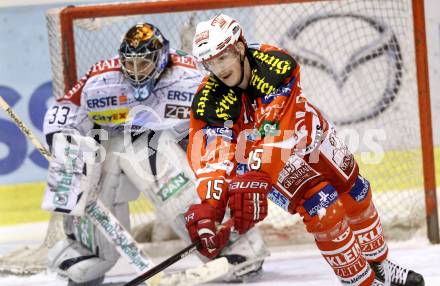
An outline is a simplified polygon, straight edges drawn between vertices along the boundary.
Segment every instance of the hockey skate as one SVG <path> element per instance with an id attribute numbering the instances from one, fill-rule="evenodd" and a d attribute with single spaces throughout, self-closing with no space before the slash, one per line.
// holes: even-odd
<path id="1" fill-rule="evenodd" d="M 222 256 L 226 258 L 231 266 L 231 270 L 229 274 L 222 278 L 224 282 L 241 283 L 247 283 L 256 280 L 262 273 L 262 266 L 264 262 L 264 258 L 255 258 L 249 259 L 241 255 L 237 254 L 231 254 Z"/>
<path id="2" fill-rule="evenodd" d="M 222 280 L 226 282 L 244 283 L 256 280 L 262 273 L 262 266 L 266 257 L 269 256 L 269 252 L 263 240 L 258 228 L 253 228 L 243 235 L 237 237 L 231 236 L 234 243 L 226 247 L 219 256 L 227 258 L 230 268 L 230 270 L 228 274 L 222 277 Z"/>
<path id="3" fill-rule="evenodd" d="M 372 286 L 385 286 L 385 284 L 377 279 L 376 277 L 371 285 Z"/>
<path id="4" fill-rule="evenodd" d="M 382 285 L 401 286 L 425 286 L 424 280 L 422 275 L 411 270 L 405 268 L 390 261 L 387 259 L 380 263 L 370 263 L 371 268 L 372 268 L 376 275 L 376 279 L 375 279 L 385 284 Z M 390 284 L 387 284 L 388 280 Z"/>

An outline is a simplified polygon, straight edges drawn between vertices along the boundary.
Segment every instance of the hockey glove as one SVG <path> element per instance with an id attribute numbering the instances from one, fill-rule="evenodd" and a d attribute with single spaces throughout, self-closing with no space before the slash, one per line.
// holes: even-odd
<path id="1" fill-rule="evenodd" d="M 192 205 L 186 213 L 185 212 L 186 227 L 192 242 L 200 240 L 202 245 L 198 249 L 201 254 L 211 259 L 217 256 L 224 247 L 225 247 L 229 240 L 230 228 L 225 227 L 221 227 L 220 223 L 216 221 L 216 209 L 212 206 L 205 202 L 206 203 L 196 204 Z M 219 230 L 216 226 L 220 226 Z"/>
<path id="2" fill-rule="evenodd" d="M 234 228 L 241 234 L 245 233 L 257 223 L 265 218 L 268 212 L 268 207 L 267 196 L 270 191 L 272 186 L 270 177 L 266 173 L 257 171 L 252 171 L 233 178 L 229 185 L 229 206 L 231 210 L 231 216 L 234 221 Z"/>

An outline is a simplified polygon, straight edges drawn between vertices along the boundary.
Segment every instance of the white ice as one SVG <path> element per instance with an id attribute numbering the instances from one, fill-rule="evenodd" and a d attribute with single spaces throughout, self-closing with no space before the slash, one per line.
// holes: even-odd
<path id="1" fill-rule="evenodd" d="M 329 267 L 320 255 L 313 245 L 302 245 L 300 246 L 286 247 L 273 249 L 271 256 L 267 259 L 264 265 L 264 271 L 261 277 L 257 280 L 248 282 L 245 286 L 264 285 L 279 286 L 283 285 L 322 286 L 340 285 Z M 423 274 L 427 286 L 435 286 L 440 285 L 440 245 L 433 245 L 423 238 L 415 238 L 409 241 L 390 243 L 390 258 L 394 261 L 402 265 L 406 266 Z M 55 274 L 46 272 L 41 274 L 25 277 L 12 276 L 0 277 L 0 285 L 3 286 L 59 286 L 66 285 L 66 281 L 57 278 Z M 123 261 L 119 261 L 118 263 L 106 278 L 105 283 L 109 285 L 118 282 L 128 281 L 135 276 L 128 264 Z M 169 269 L 172 271 L 179 270 L 189 267 L 192 267 L 200 263 L 193 255 L 182 260 Z M 0 239 L 0 255 L 13 248 L 14 244 Z M 225 285 L 238 285 L 218 282 L 212 282 L 206 285 L 216 286 Z M 157 262 L 160 262 L 161 257 Z"/>

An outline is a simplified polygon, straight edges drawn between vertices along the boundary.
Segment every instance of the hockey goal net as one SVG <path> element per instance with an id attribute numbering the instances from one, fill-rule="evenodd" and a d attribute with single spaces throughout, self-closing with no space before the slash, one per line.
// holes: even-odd
<path id="1" fill-rule="evenodd" d="M 322 110 L 338 127 L 342 136 L 356 155 L 363 176 L 371 182 L 375 203 L 380 213 L 387 237 L 394 239 L 407 239 L 416 232 L 425 233 L 428 225 L 428 235 L 432 241 L 438 241 L 435 189 L 429 96 L 426 68 L 426 52 L 422 1 L 398 0 L 343 0 L 327 1 L 299 0 L 283 1 L 268 0 L 252 1 L 248 0 L 226 1 L 195 0 L 181 1 L 170 1 L 117 3 L 88 6 L 81 6 L 50 10 L 47 14 L 54 97 L 62 96 L 97 60 L 110 58 L 116 55 L 121 37 L 132 25 L 141 22 L 149 22 L 157 26 L 170 41 L 171 46 L 191 53 L 191 43 L 196 24 L 219 13 L 225 13 L 237 19 L 244 29 L 246 39 L 250 43 L 270 43 L 287 49 L 302 65 L 302 87 L 305 95 Z M 268 244 L 290 244 L 312 240 L 311 236 L 307 234 L 298 216 L 289 215 L 275 205 L 271 205 L 268 218 L 260 225 Z M 142 224 L 154 217 L 147 201 L 141 197 L 132 207 L 136 216 L 134 226 Z"/>

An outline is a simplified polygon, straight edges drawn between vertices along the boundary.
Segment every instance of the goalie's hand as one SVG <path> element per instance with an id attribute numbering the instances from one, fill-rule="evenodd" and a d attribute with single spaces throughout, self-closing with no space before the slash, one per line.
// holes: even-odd
<path id="1" fill-rule="evenodd" d="M 193 243 L 200 240 L 201 244 L 198 249 L 201 254 L 211 259 L 217 256 L 229 241 L 230 229 L 229 227 L 223 227 L 215 220 L 217 211 L 214 207 L 205 202 L 206 203 L 196 204 L 192 205 L 185 214 L 186 228 Z M 220 228 L 216 229 L 218 225 Z"/>
<path id="2" fill-rule="evenodd" d="M 260 221 L 264 220 L 268 212 L 268 207 L 267 196 L 272 187 L 271 180 L 268 174 L 258 171 L 252 171 L 233 178 L 229 185 L 229 206 L 231 210 L 231 216 L 234 221 L 234 227 L 241 235 L 247 231 Z"/>

